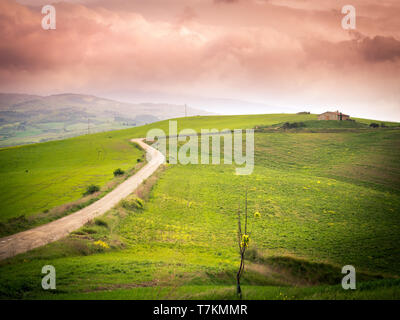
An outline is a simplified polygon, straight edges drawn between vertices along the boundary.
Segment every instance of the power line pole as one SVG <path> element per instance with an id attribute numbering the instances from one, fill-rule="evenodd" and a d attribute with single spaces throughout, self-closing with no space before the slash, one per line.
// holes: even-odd
<path id="1" fill-rule="evenodd" d="M 89 116 L 87 120 L 88 124 L 87 129 L 87 134 L 90 134 L 90 129 L 89 120 Z"/>
<path id="2" fill-rule="evenodd" d="M 187 117 L 187 105 L 185 103 L 185 117 Z"/>

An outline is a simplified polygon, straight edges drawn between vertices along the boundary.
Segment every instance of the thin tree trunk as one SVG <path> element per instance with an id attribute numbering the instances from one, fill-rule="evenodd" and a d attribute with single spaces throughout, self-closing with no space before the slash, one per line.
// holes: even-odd
<path id="1" fill-rule="evenodd" d="M 240 280 L 243 269 L 243 251 L 241 251 L 241 261 L 239 269 L 237 275 L 237 294 L 239 297 L 239 299 L 242 299 L 242 294 L 240 284 Z"/>
<path id="2" fill-rule="evenodd" d="M 245 232 L 243 233 L 247 234 L 247 189 L 246 187 L 245 200 Z"/>

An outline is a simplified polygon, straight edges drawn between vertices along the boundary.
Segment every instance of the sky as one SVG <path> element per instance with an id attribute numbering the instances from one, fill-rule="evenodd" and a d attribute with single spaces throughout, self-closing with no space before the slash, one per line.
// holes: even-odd
<path id="1" fill-rule="evenodd" d="M 25 93 L 47 95 L 67 92 L 89 94 L 123 101 L 183 103 L 217 113 L 236 114 L 310 111 L 314 113 L 339 110 L 352 116 L 400 122 L 400 1 L 396 0 L 175 0 L 74 0 L 68 1 L 16 0 L 0 0 L 0 92 Z M 44 30 L 41 26 L 42 14 L 41 9 L 44 4 L 52 4 L 56 9 L 56 30 Z M 356 30 L 342 29 L 342 7 L 349 4 L 356 8 Z"/>

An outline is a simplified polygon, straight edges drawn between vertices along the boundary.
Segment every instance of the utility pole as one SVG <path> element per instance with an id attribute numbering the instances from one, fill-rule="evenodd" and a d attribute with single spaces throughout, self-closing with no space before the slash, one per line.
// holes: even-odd
<path id="1" fill-rule="evenodd" d="M 187 105 L 185 103 L 185 117 L 187 117 Z"/>
<path id="2" fill-rule="evenodd" d="M 90 129 L 89 120 L 89 116 L 87 119 L 88 126 L 87 127 L 87 134 L 90 134 Z"/>

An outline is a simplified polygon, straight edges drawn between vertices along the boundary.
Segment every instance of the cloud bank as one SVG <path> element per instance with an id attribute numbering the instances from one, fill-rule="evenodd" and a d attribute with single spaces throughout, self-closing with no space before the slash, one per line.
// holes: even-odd
<path id="1" fill-rule="evenodd" d="M 141 93 L 172 97 L 229 98 L 317 112 L 339 108 L 346 113 L 386 120 L 400 120 L 400 3 L 396 1 L 361 0 L 351 1 L 357 10 L 357 30 L 349 32 L 341 28 L 341 7 L 347 3 L 342 1 L 292 0 L 188 0 L 108 1 L 102 0 L 54 2 L 57 12 L 57 30 L 46 31 L 41 28 L 41 5 L 48 4 L 43 1 L 23 1 L 1 0 L 0 8 L 0 91 L 46 94 L 65 92 L 90 93 L 128 100 Z"/>

